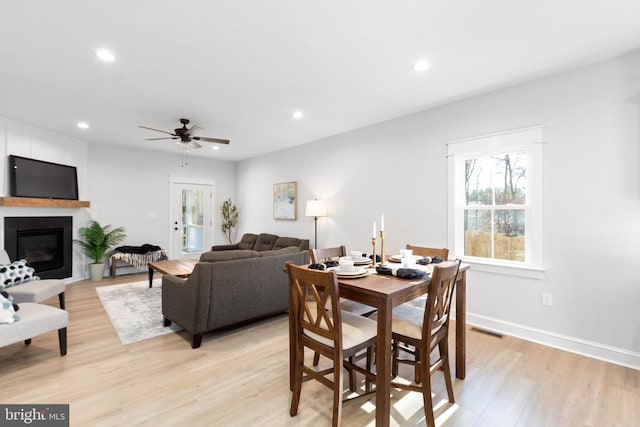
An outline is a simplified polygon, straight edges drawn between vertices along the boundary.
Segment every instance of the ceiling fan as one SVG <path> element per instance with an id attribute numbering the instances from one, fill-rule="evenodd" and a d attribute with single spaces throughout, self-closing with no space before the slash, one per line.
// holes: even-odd
<path id="1" fill-rule="evenodd" d="M 163 140 L 167 139 L 180 140 L 179 144 L 182 144 L 189 148 L 199 148 L 203 147 L 196 141 L 204 141 L 223 144 L 229 144 L 230 140 L 223 139 L 204 137 L 193 135 L 197 128 L 198 129 L 204 130 L 195 124 L 190 128 L 186 128 L 190 121 L 189 119 L 181 118 L 180 122 L 183 126 L 180 128 L 176 128 L 173 133 L 166 131 L 152 128 L 145 126 L 138 126 L 142 128 L 171 135 L 170 137 L 156 138 L 146 138 L 146 140 Z"/>

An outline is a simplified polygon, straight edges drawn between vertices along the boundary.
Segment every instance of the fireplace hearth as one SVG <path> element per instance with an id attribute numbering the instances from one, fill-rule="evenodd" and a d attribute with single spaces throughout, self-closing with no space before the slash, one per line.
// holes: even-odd
<path id="1" fill-rule="evenodd" d="M 5 217 L 4 222 L 5 249 L 12 260 L 26 259 L 27 263 L 35 269 L 37 275 L 42 279 L 55 278 L 67 278 L 72 276 L 72 217 L 50 217 Z"/>

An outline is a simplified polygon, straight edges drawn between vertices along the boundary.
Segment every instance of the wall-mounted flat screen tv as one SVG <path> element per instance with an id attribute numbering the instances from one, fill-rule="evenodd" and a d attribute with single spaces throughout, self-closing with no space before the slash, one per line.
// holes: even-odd
<path id="1" fill-rule="evenodd" d="M 9 155 L 9 169 L 10 195 L 14 197 L 25 197 L 78 200 L 77 168 L 72 166 L 32 159 L 13 155 Z"/>

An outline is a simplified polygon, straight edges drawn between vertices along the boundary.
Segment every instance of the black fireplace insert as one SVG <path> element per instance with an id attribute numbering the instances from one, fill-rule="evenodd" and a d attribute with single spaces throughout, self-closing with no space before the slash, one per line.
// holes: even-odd
<path id="1" fill-rule="evenodd" d="M 67 278 L 72 276 L 72 217 L 5 217 L 4 222 L 5 249 L 12 260 L 25 259 L 29 265 L 35 269 L 37 275 L 42 279 L 53 278 Z"/>

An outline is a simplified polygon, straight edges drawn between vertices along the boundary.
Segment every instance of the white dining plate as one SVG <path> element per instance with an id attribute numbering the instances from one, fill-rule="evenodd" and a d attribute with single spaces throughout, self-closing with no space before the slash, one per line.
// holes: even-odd
<path id="1" fill-rule="evenodd" d="M 337 277 L 340 279 L 356 279 L 366 277 L 369 275 L 369 272 L 366 272 L 366 271 L 362 273 L 357 275 L 343 275 L 339 273 L 337 273 Z"/>
<path id="2" fill-rule="evenodd" d="M 393 262 L 401 262 L 402 255 L 398 254 L 397 255 L 393 255 L 389 257 L 389 260 Z M 411 255 L 411 258 L 415 260 L 421 259 L 425 257 L 418 255 Z"/>
<path id="3" fill-rule="evenodd" d="M 327 269 L 330 271 L 334 271 L 338 277 L 349 277 L 366 275 L 367 273 L 366 269 L 360 267 L 356 267 L 351 271 L 340 271 L 340 267 L 334 267 Z"/>

